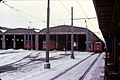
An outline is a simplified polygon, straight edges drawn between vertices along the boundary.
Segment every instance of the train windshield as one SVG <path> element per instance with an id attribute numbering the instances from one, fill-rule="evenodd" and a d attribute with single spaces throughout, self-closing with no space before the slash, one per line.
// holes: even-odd
<path id="1" fill-rule="evenodd" d="M 101 45 L 101 42 L 96 42 L 96 45 L 99 46 Z"/>

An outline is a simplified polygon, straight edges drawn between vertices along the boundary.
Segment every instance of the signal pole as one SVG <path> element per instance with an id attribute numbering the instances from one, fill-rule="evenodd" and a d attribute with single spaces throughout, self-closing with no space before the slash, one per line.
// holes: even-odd
<path id="1" fill-rule="evenodd" d="M 47 26 L 46 39 L 46 63 L 44 65 L 44 69 L 50 69 L 49 56 L 49 25 L 50 13 L 50 0 L 48 0 L 47 3 L 48 4 L 47 9 Z"/>
<path id="2" fill-rule="evenodd" d="M 73 22 L 73 7 L 71 7 L 71 59 L 75 59 L 74 54 L 74 36 L 73 31 L 74 33 Z"/>

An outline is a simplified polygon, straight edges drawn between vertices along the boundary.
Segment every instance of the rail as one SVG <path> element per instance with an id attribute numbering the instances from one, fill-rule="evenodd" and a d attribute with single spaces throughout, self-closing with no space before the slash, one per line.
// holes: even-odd
<path id="1" fill-rule="evenodd" d="M 98 55 L 98 56 L 89 67 L 82 76 L 81 76 L 79 80 L 83 80 L 84 78 L 90 70 L 94 65 L 97 60 L 101 54 Z"/>
<path id="2" fill-rule="evenodd" d="M 67 69 L 63 72 L 52 78 L 49 80 L 54 80 L 63 75 L 70 70 L 84 61 L 91 57 L 93 54 L 91 54 L 91 55 L 85 58 L 74 65 Z"/>

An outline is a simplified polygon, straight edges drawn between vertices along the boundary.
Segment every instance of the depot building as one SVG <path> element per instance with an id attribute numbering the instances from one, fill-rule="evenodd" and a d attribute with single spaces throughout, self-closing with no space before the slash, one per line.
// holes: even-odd
<path id="1" fill-rule="evenodd" d="M 45 28 L 41 30 L 38 32 L 35 31 L 35 29 L 15 28 L 17 29 L 9 29 L 4 32 L 0 31 L 0 49 L 20 49 L 37 50 L 45 50 L 46 34 L 47 29 Z M 50 27 L 49 29 L 50 39 L 49 43 L 50 43 L 49 47 L 52 51 L 53 49 L 58 50 L 71 50 L 71 26 L 67 25 L 61 25 L 59 26 Z M 76 48 L 73 50 L 80 51 L 86 51 L 87 48 L 87 51 L 92 51 L 93 46 L 93 42 L 96 41 L 100 41 L 100 40 L 94 33 L 89 30 L 85 28 L 74 26 L 73 27 L 74 41 L 74 45 L 72 45 Z"/>

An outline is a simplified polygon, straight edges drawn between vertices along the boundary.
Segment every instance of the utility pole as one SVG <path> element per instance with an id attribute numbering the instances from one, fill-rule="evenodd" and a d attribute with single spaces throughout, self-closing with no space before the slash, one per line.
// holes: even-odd
<path id="1" fill-rule="evenodd" d="M 30 26 L 28 26 L 28 31 L 27 42 L 27 50 L 29 50 L 30 44 L 30 40 L 29 40 L 30 38 L 29 34 L 31 34 L 29 32 Z"/>
<path id="2" fill-rule="evenodd" d="M 73 31 L 74 33 L 73 22 L 73 7 L 71 7 L 71 59 L 75 59 L 74 54 L 74 36 Z"/>
<path id="3" fill-rule="evenodd" d="M 30 29 L 31 35 L 31 50 L 33 50 L 33 37 L 32 30 L 35 31 L 33 30 L 35 29 Z"/>
<path id="4" fill-rule="evenodd" d="M 50 69 L 49 56 L 49 35 L 50 37 L 49 32 L 49 25 L 50 13 L 50 0 L 47 0 L 47 5 L 48 3 L 47 10 L 47 26 L 46 39 L 46 63 L 44 65 L 45 70 L 46 69 Z"/>
<path id="5" fill-rule="evenodd" d="M 86 27 L 86 53 L 88 50 L 88 30 L 87 25 L 87 21 L 85 19 Z"/>

